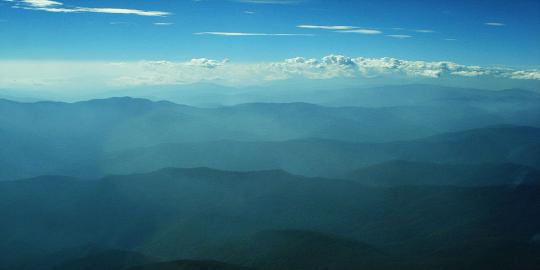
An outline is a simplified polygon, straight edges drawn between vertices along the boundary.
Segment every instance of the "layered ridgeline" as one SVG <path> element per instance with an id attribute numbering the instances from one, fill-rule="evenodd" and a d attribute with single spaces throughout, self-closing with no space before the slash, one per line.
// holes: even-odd
<path id="1" fill-rule="evenodd" d="M 518 89 L 510 89 L 497 91 L 469 88 L 448 87 L 424 84 L 396 85 L 369 87 L 336 88 L 334 84 L 330 84 L 307 87 L 301 84 L 297 87 L 272 85 L 264 87 L 234 88 L 208 83 L 197 83 L 185 85 L 143 87 L 114 92 L 114 96 L 128 96 L 153 100 L 168 100 L 180 104 L 184 104 L 197 107 L 207 107 L 230 106 L 248 103 L 289 103 L 300 102 L 340 107 L 347 106 L 370 107 L 423 106 L 475 106 L 493 110 L 518 105 L 522 108 L 526 106 L 536 106 L 539 97 L 537 92 Z M 110 93 L 99 97 L 93 96 L 85 99 L 105 98 L 110 97 Z M 14 99 L 14 95 L 3 97 L 9 99 Z"/>
<path id="2" fill-rule="evenodd" d="M 103 157 L 102 170 L 113 173 L 147 172 L 165 167 L 194 167 L 203 166 L 222 169 L 247 171 L 251 170 L 282 169 L 299 175 L 347 178 L 354 171 L 366 166 L 398 160 L 426 163 L 431 163 L 432 171 L 441 170 L 442 175 L 447 170 L 449 174 L 459 168 L 448 166 L 441 166 L 437 164 L 465 165 L 481 174 L 493 174 L 492 169 L 499 166 L 506 176 L 513 176 L 500 181 L 520 181 L 522 172 L 524 177 L 535 172 L 540 166 L 540 128 L 509 126 L 499 126 L 444 134 L 416 140 L 385 143 L 356 143 L 319 139 L 309 139 L 273 142 L 244 142 L 227 140 L 208 142 L 165 144 L 111 153 Z M 498 180 L 493 180 L 496 185 Z"/>
<path id="3" fill-rule="evenodd" d="M 231 105 L 206 108 L 131 98 L 113 98 L 72 103 L 50 102 L 24 103 L 0 100 L 0 214 L 0 270 L 189 270 L 220 269 L 224 270 L 455 269 L 457 265 L 464 269 L 535 269 L 540 263 L 540 95 L 522 90 L 492 91 L 421 86 L 405 86 L 317 92 L 313 95 L 273 95 L 266 96 L 260 91 L 224 97 L 224 102 L 211 102 L 200 96 L 208 104 Z M 200 104 L 187 97 L 178 97 L 178 101 L 193 105 Z M 256 103 L 238 104 L 241 100 L 290 103 Z"/>
<path id="4" fill-rule="evenodd" d="M 208 169 L 177 169 L 169 168 L 146 174 L 111 176 L 96 180 L 82 180 L 64 177 L 42 177 L 0 183 L 0 208 L 3 212 L 0 227 L 0 269 L 262 269 L 379 269 L 455 269 L 457 264 L 466 269 L 532 269 L 540 263 L 540 187 L 524 185 L 481 187 L 418 186 L 400 187 L 367 187 L 355 181 L 295 176 L 281 171 L 231 172 Z"/>
<path id="5" fill-rule="evenodd" d="M 486 176 L 494 175 L 494 168 L 508 177 L 492 181 L 493 184 L 525 181 L 536 174 L 540 166 L 540 128 L 512 126 L 498 126 L 443 134 L 416 140 L 385 143 L 358 143 L 321 139 L 303 139 L 284 141 L 249 141 L 225 140 L 202 142 L 166 143 L 153 146 L 106 152 L 96 149 L 92 149 L 86 144 L 57 148 L 39 144 L 20 146 L 27 142 L 13 137 L 13 141 L 0 150 L 2 154 L 0 179 L 13 179 L 17 177 L 44 175 L 68 175 L 89 178 L 98 177 L 105 174 L 126 174 L 138 172 L 147 172 L 166 167 L 208 167 L 220 169 L 242 171 L 280 169 L 299 175 L 339 178 L 349 178 L 354 172 L 363 168 L 383 163 L 390 168 L 399 164 L 393 161 L 409 161 L 411 164 L 400 164 L 412 168 L 431 166 L 429 170 L 452 173 L 462 169 L 473 170 L 477 174 Z M 397 169 L 389 172 L 402 173 Z M 480 177 L 485 180 L 490 177 Z M 451 166 L 440 166 L 446 164 Z M 445 184 L 450 184 L 441 180 Z"/>
<path id="6" fill-rule="evenodd" d="M 205 166 L 233 170 L 282 169 L 301 175 L 341 177 L 365 166 L 397 159 L 422 162 L 483 163 L 513 163 L 537 167 L 540 154 L 539 132 L 540 120 L 540 94 L 521 90 L 494 91 L 423 86 L 407 86 L 349 90 L 323 91 L 327 101 L 308 99 L 320 95 L 305 95 L 307 101 L 340 107 L 333 107 L 304 103 L 254 103 L 212 108 L 199 108 L 171 103 L 129 98 L 114 98 L 72 103 L 47 102 L 25 103 L 0 100 L 0 180 L 13 179 L 49 174 L 57 174 L 91 178 L 113 173 L 147 172 L 169 166 L 182 167 Z"/>

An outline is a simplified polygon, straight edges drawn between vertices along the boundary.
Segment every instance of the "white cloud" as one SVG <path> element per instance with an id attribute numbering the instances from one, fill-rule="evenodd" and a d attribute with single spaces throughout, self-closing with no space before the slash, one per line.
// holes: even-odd
<path id="1" fill-rule="evenodd" d="M 20 1 L 31 6 L 38 7 L 48 7 L 53 6 L 64 5 L 60 2 L 48 0 L 22 0 Z"/>
<path id="2" fill-rule="evenodd" d="M 398 39 L 405 39 L 412 38 L 412 36 L 411 35 L 397 34 L 391 34 L 393 35 L 388 35 L 386 36 Z"/>
<path id="3" fill-rule="evenodd" d="M 352 33 L 369 35 L 373 35 L 382 34 L 382 31 L 374 29 L 370 29 L 362 28 L 356 26 L 336 25 L 299 25 L 296 27 L 300 28 L 309 29 L 314 29 L 333 30 L 337 32 L 344 33 Z"/>
<path id="4" fill-rule="evenodd" d="M 157 11 L 148 11 L 133 9 L 110 8 L 84 8 L 81 7 L 73 9 L 76 12 L 87 12 L 102 13 L 123 14 L 127 14 L 143 16 L 166 16 L 171 14 L 167 12 Z"/>
<path id="5" fill-rule="evenodd" d="M 66 7 L 62 2 L 49 0 L 3 0 L 6 2 L 10 2 L 14 4 L 13 7 L 15 8 L 31 10 L 37 10 L 58 13 L 98 13 L 121 14 L 133 15 L 146 16 L 167 16 L 172 13 L 160 11 L 151 11 L 135 9 L 115 8 L 103 8 L 81 7 Z"/>
<path id="6" fill-rule="evenodd" d="M 382 34 L 382 31 L 371 29 L 352 29 L 354 30 L 349 30 L 339 31 L 337 32 L 344 33 L 353 33 L 369 35 L 373 35 Z"/>
<path id="7" fill-rule="evenodd" d="M 156 22 L 152 24 L 155 24 L 153 25 L 160 26 L 169 26 L 174 24 L 170 22 Z"/>
<path id="8" fill-rule="evenodd" d="M 11 61 L 0 61 L 0 73 L 4 75 L 0 77 L 0 89 L 78 89 L 112 89 L 139 86 L 176 85 L 203 82 L 209 82 L 230 86 L 256 86 L 269 82 L 301 79 L 310 80 L 381 78 L 385 81 L 396 79 L 411 80 L 428 79 L 432 80 L 442 78 L 449 80 L 464 78 L 482 78 L 488 81 L 495 79 L 503 79 L 509 81 L 540 81 L 540 69 L 520 70 L 496 67 L 492 68 L 459 64 L 446 61 L 431 62 L 402 60 L 388 57 L 380 58 L 350 57 L 339 55 L 329 55 L 319 59 L 313 58 L 296 57 L 275 62 L 243 63 L 232 63 L 227 60 L 217 60 L 205 58 L 199 58 L 186 61 L 143 61 L 110 63 L 106 62 L 79 62 Z"/>
<path id="9" fill-rule="evenodd" d="M 317 25 L 299 25 L 296 27 L 300 28 L 311 29 L 315 29 L 334 30 L 345 30 L 354 29 L 358 27 L 350 26 L 335 26 Z"/>
<path id="10" fill-rule="evenodd" d="M 496 22 L 488 22 L 484 23 L 484 25 L 491 26 L 499 27 L 501 26 L 505 26 L 505 24 L 504 23 Z"/>
<path id="11" fill-rule="evenodd" d="M 435 31 L 430 29 L 417 29 L 413 31 L 416 31 L 414 32 L 423 33 L 435 33 Z"/>
<path id="12" fill-rule="evenodd" d="M 188 62 L 188 65 L 199 67 L 210 68 L 214 68 L 222 66 L 229 62 L 228 58 L 220 61 L 204 58 L 196 58 L 198 59 L 193 59 Z"/>
<path id="13" fill-rule="evenodd" d="M 256 33 L 236 32 L 199 32 L 193 34 L 198 35 L 207 35 L 228 36 L 237 37 L 242 36 L 313 36 L 313 34 L 305 34 L 285 33 Z"/>
<path id="14" fill-rule="evenodd" d="M 510 77 L 514 79 L 533 80 L 540 80 L 540 70 L 525 70 L 521 71 L 515 71 L 511 73 Z"/>

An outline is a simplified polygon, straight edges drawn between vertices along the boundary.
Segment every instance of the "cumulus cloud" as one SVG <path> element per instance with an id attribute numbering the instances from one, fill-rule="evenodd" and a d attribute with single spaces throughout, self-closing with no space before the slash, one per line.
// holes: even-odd
<path id="1" fill-rule="evenodd" d="M 225 65 L 229 60 L 228 59 L 220 60 L 222 61 L 203 58 L 196 58 L 198 59 L 193 59 L 188 62 L 188 65 L 200 67 L 209 68 L 214 68 Z"/>
<path id="2" fill-rule="evenodd" d="M 354 77 L 356 65 L 352 59 L 348 57 L 340 55 L 329 55 L 320 59 L 298 57 L 287 59 L 281 62 L 276 62 L 267 64 L 268 73 L 272 76 L 268 78 L 277 78 L 286 79 L 296 77 L 304 77 L 310 79 L 327 79 L 341 77 Z"/>
<path id="3" fill-rule="evenodd" d="M 59 13 L 100 13 L 119 14 L 123 14 L 145 16 L 166 16 L 172 14 L 168 12 L 158 11 L 151 11 L 135 9 L 115 8 L 88 7 L 68 6 L 64 5 L 64 3 L 58 1 L 46 0 L 4 0 L 5 2 L 9 2 L 13 3 L 13 8 L 16 8 L 30 10 L 36 10 Z"/>
<path id="4" fill-rule="evenodd" d="M 523 71 L 515 71 L 511 73 L 510 77 L 514 79 L 534 80 L 540 80 L 540 70 L 527 70 Z"/>
<path id="5" fill-rule="evenodd" d="M 540 81 L 540 70 L 520 70 L 496 67 L 494 68 L 459 64 L 447 61 L 439 61 L 435 62 L 402 60 L 388 57 L 379 58 L 351 57 L 340 55 L 329 55 L 318 59 L 314 58 L 296 57 L 274 62 L 244 63 L 236 63 L 226 60 L 219 60 L 204 58 L 198 58 L 185 61 L 145 61 L 108 63 L 104 62 L 76 62 L 0 61 L 0 73 L 4 75 L 0 77 L 0 88 L 13 89 L 38 89 L 42 88 L 59 89 L 70 86 L 76 89 L 81 89 L 86 85 L 88 89 L 105 88 L 122 88 L 140 86 L 175 85 L 203 82 L 210 82 L 222 85 L 242 87 L 260 85 L 270 82 L 302 79 L 307 80 L 352 79 L 362 80 L 363 79 L 380 78 L 386 81 L 393 79 L 415 80 L 422 79 L 435 80 L 441 78 L 447 80 L 463 78 L 503 79 L 509 81 Z M 37 74 L 28 70 L 40 70 Z"/>
<path id="6" fill-rule="evenodd" d="M 205 80 L 213 80 L 232 85 L 236 83 L 257 84 L 265 81 L 282 80 L 301 78 L 316 80 L 339 78 L 370 78 L 384 76 L 410 78 L 470 77 L 489 76 L 501 78 L 525 80 L 540 80 L 540 70 L 516 70 L 500 68 L 487 68 L 478 66 L 462 65 L 446 61 L 434 62 L 401 60 L 387 57 L 381 58 L 369 58 L 359 57 L 353 58 L 341 55 L 329 55 L 319 59 L 313 58 L 296 57 L 277 62 L 270 62 L 251 64 L 233 64 L 226 60 L 215 60 L 203 58 L 177 63 L 167 62 L 159 63 L 159 69 L 155 69 L 157 63 L 151 62 L 142 63 L 143 66 L 154 66 L 155 76 L 159 74 L 184 74 L 175 78 L 177 83 Z M 170 82 L 171 78 L 164 81 Z"/>

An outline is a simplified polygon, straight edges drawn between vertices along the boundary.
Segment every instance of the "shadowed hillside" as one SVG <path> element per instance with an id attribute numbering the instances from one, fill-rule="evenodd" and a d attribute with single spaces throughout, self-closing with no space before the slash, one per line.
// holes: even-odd
<path id="1" fill-rule="evenodd" d="M 504 164 L 479 164 L 475 165 L 426 163 L 403 161 L 398 160 L 375 165 L 357 170 L 348 175 L 348 179 L 355 180 L 363 184 L 378 186 L 421 185 L 447 185 L 470 186 L 522 185 L 536 185 L 540 184 L 540 171 L 530 167 L 508 163 Z"/>
<path id="2" fill-rule="evenodd" d="M 281 171 L 243 172 L 226 172 L 203 168 L 193 169 L 176 169 L 170 168 L 147 174 L 112 176 L 93 181 L 54 177 L 45 177 L 0 183 L 0 203 L 4 221 L 0 225 L 0 237 L 4 240 L 0 254 L 14 253 L 19 256 L 1 257 L 2 267 L 9 270 L 11 265 L 20 265 L 21 261 L 31 266 L 32 258 L 22 254 L 50 252 L 93 243 L 121 250 L 132 250 L 160 260 L 192 259 L 225 261 L 237 265 L 260 267 L 265 269 L 290 263 L 297 265 L 299 269 L 313 269 L 315 263 L 325 270 L 344 263 L 345 258 L 370 258 L 357 263 L 373 264 L 382 269 L 387 266 L 375 259 L 387 255 L 392 266 L 412 265 L 410 269 L 428 269 L 438 265 L 441 269 L 460 260 L 471 265 L 531 265 L 538 254 L 535 240 L 540 228 L 540 190 L 535 186 L 514 187 L 425 187 L 369 188 L 350 181 L 294 176 Z M 22 249 L 24 253 L 13 250 L 17 243 L 28 243 Z M 518 250 L 521 263 L 517 264 L 514 259 Z M 104 260 L 88 260 L 90 266 Z M 66 260 L 67 264 L 81 261 Z M 318 257 L 311 254 L 325 254 Z M 496 258 L 489 254 L 499 254 Z"/>
<path id="3" fill-rule="evenodd" d="M 205 261 L 183 260 L 178 261 L 167 262 L 152 264 L 143 265 L 127 269 L 130 270 L 219 270 L 249 270 L 253 268 L 242 267 L 215 261 Z"/>

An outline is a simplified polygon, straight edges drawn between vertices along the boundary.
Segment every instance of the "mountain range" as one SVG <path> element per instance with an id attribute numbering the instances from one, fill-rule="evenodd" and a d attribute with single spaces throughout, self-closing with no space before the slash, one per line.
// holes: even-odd
<path id="1" fill-rule="evenodd" d="M 199 108 L 162 101 L 158 102 L 131 98 L 113 98 L 72 103 L 50 102 L 22 103 L 0 99 L 0 139 L 4 144 L 0 151 L 0 180 L 15 179 L 50 174 L 58 174 L 93 178 L 112 173 L 133 173 L 122 168 L 135 166 L 148 172 L 168 166 L 183 167 L 206 166 L 234 170 L 283 169 L 296 173 L 312 176 L 336 177 L 361 167 L 395 159 L 463 163 L 473 162 L 514 163 L 537 167 L 540 144 L 531 137 L 537 136 L 540 116 L 540 95 L 522 90 L 492 91 L 432 87 L 430 92 L 427 86 L 403 86 L 357 90 L 356 96 L 347 99 L 361 105 L 372 104 L 371 107 L 333 107 L 304 103 L 254 103 L 212 108 Z M 492 149 L 488 142 L 476 142 L 488 136 L 494 137 L 499 130 L 506 130 L 503 138 L 492 138 L 506 148 Z M 457 136 L 451 147 L 445 147 L 444 136 Z M 426 154 L 426 144 L 439 154 Z M 308 151 L 314 155 L 298 155 L 299 151 Z M 468 151 L 468 144 L 475 144 L 475 151 Z M 470 152 L 478 151 L 484 155 L 475 154 L 469 159 Z M 412 153 L 424 152 L 425 158 Z M 525 141 L 521 142 L 519 136 L 526 136 Z M 126 161 L 117 159 L 127 155 Z M 249 163 L 255 166 L 242 166 Z M 466 130 L 472 131 L 458 135 Z M 209 148 L 216 150 L 202 151 Z"/>
<path id="2" fill-rule="evenodd" d="M 326 85 L 295 90 L 283 88 L 232 89 L 208 85 L 130 89 L 129 97 L 116 97 L 72 102 L 0 100 L 0 270 L 279 270 L 498 269 L 540 269 L 540 96 L 537 92 L 515 89 L 497 91 L 422 85 L 409 85 L 325 90 Z"/>

